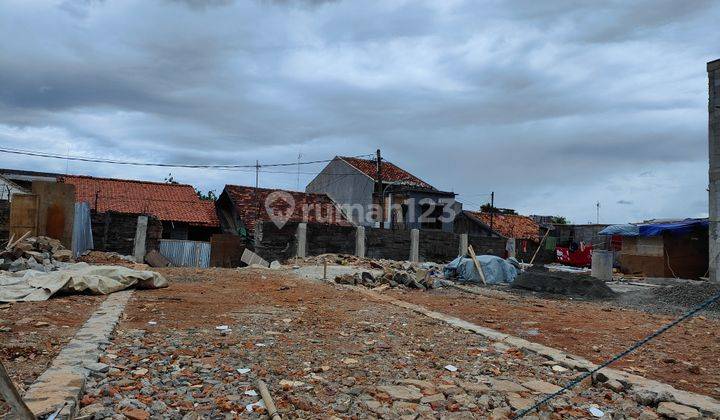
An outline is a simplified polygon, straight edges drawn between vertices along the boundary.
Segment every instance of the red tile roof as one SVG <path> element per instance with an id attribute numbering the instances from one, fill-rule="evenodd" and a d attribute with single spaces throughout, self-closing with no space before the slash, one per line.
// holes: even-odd
<path id="1" fill-rule="evenodd" d="M 493 221 L 493 230 L 508 238 L 527 239 L 539 240 L 539 230 L 540 226 L 530 218 L 526 216 L 499 214 L 495 213 L 492 217 Z M 492 214 L 483 212 L 468 212 L 489 226 Z"/>
<path id="2" fill-rule="evenodd" d="M 272 221 L 269 211 L 279 216 L 289 210 L 289 204 L 283 200 L 280 196 L 266 205 L 266 201 L 271 193 L 290 194 L 295 205 L 286 222 L 295 222 L 320 223 L 347 226 L 351 225 L 334 202 L 326 195 L 273 189 L 257 188 L 244 186 L 226 185 L 224 190 L 232 201 L 241 220 L 249 231 L 253 231 L 256 223 Z"/>
<path id="3" fill-rule="evenodd" d="M 91 208 L 101 212 L 111 211 L 120 213 L 147 214 L 154 216 L 163 221 L 184 222 L 193 225 L 217 227 L 219 223 L 213 201 L 200 200 L 192 186 L 184 184 L 175 184 L 81 176 L 62 176 L 57 181 L 75 185 L 76 189 L 76 201 L 81 202 L 88 202 Z"/>
<path id="4" fill-rule="evenodd" d="M 392 183 L 397 183 L 427 189 L 435 190 L 434 187 L 415 176 L 393 164 L 383 160 L 382 165 L 382 176 L 383 182 Z M 338 157 L 365 174 L 377 182 L 377 161 L 350 157 Z"/>

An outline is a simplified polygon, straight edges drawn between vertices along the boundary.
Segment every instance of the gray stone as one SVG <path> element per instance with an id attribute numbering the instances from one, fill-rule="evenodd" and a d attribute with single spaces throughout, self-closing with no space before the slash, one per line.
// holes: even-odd
<path id="1" fill-rule="evenodd" d="M 701 415 L 699 411 L 694 408 L 671 402 L 663 402 L 659 404 L 657 411 L 658 413 L 667 417 L 671 419 L 683 420 L 700 419 Z"/>
<path id="2" fill-rule="evenodd" d="M 497 391 L 504 392 L 527 392 L 528 389 L 516 383 L 506 380 L 500 380 L 490 379 L 489 382 L 491 388 Z"/>
<path id="3" fill-rule="evenodd" d="M 562 388 L 558 386 L 544 381 L 538 380 L 532 380 L 522 384 L 522 386 L 538 393 L 545 394 L 552 394 L 561 390 Z"/>
<path id="4" fill-rule="evenodd" d="M 95 363 L 89 363 L 85 364 L 85 368 L 86 368 L 92 372 L 103 373 L 105 373 L 109 371 L 109 365 L 103 363 L 97 362 L 93 362 Z"/>
<path id="5" fill-rule="evenodd" d="M 438 393 L 438 394 L 431 395 L 423 397 L 420 401 L 421 403 L 425 404 L 429 404 L 443 402 L 445 401 L 445 397 L 442 393 Z"/>
<path id="6" fill-rule="evenodd" d="M 412 402 L 416 402 L 420 401 L 423 396 L 419 389 L 413 386 L 404 386 L 400 385 L 396 386 L 393 385 L 389 386 L 379 386 L 378 389 L 380 391 L 386 393 L 394 400 L 407 401 Z"/>

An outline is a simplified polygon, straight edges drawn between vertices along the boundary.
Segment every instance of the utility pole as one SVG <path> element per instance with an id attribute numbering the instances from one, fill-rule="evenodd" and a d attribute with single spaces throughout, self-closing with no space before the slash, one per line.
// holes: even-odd
<path id="1" fill-rule="evenodd" d="M 494 220 L 494 209 L 495 211 L 494 202 L 494 192 L 495 191 L 491 192 L 491 199 L 490 218 L 490 223 L 491 237 L 492 235 Z"/>
<path id="2" fill-rule="evenodd" d="M 720 59 L 707 63 L 709 94 L 708 112 L 709 120 L 709 133 L 708 137 L 709 147 L 709 281 L 714 282 L 720 281 L 720 230 L 720 113 Z"/>
<path id="3" fill-rule="evenodd" d="M 254 198 L 256 203 L 255 220 L 258 220 L 260 212 L 260 205 L 258 193 L 259 183 L 259 168 L 260 170 L 259 160 L 256 160 L 256 166 L 255 164 L 256 174 L 255 181 Z"/>
<path id="4" fill-rule="evenodd" d="M 380 222 L 380 228 L 384 228 L 385 213 L 384 198 L 384 193 L 382 183 L 382 163 L 381 150 L 377 148 L 376 155 L 377 189 L 378 193 L 380 208 L 379 220 Z"/>
<path id="5" fill-rule="evenodd" d="M 296 190 L 299 191 L 300 191 L 300 161 L 302 157 L 302 153 L 299 151 L 297 159 L 297 181 Z"/>
<path id="6" fill-rule="evenodd" d="M 597 201 L 596 206 L 596 213 L 597 211 L 596 220 L 596 224 L 600 224 L 600 209 L 601 205 L 599 201 Z"/>

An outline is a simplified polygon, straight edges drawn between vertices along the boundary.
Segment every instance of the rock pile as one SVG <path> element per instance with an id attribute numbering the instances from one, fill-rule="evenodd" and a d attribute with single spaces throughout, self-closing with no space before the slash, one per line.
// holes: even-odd
<path id="1" fill-rule="evenodd" d="M 385 288 L 397 288 L 395 287 L 423 290 L 432 289 L 438 287 L 436 280 L 439 271 L 434 269 L 416 268 L 413 265 L 406 270 L 400 270 L 386 269 L 381 276 L 375 276 L 369 272 L 362 272 L 354 274 L 344 274 L 335 278 L 335 282 L 339 284 L 358 285 L 364 286 L 370 288 L 384 287 Z"/>
<path id="2" fill-rule="evenodd" d="M 72 261 L 73 257 L 72 251 L 66 249 L 59 240 L 43 236 L 36 237 L 25 237 L 15 241 L 10 240 L 5 249 L 0 252 L 0 270 L 14 272 L 31 269 L 46 272 L 57 270 L 66 262 Z"/>

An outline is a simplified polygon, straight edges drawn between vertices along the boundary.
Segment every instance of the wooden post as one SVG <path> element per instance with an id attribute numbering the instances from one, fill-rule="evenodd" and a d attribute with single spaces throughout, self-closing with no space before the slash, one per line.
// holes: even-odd
<path id="1" fill-rule="evenodd" d="M 278 414 L 277 409 L 273 401 L 266 384 L 263 380 L 258 380 L 257 385 L 259 391 L 268 413 L 268 417 L 272 420 L 282 420 L 282 417 Z"/>
<path id="2" fill-rule="evenodd" d="M 533 264 L 536 257 L 550 231 L 550 229 L 548 229 L 540 242 L 530 262 L 530 266 L 531 265 Z"/>
<path id="3" fill-rule="evenodd" d="M 471 244 L 468 247 L 468 251 L 473 262 L 480 276 L 481 280 L 483 284 L 487 284 L 486 281 L 484 273 L 473 248 Z"/>
<path id="4" fill-rule="evenodd" d="M 20 396 L 12 381 L 6 371 L 1 361 L 0 364 L 0 393 L 5 401 L 10 407 L 10 413 L 7 418 L 11 418 L 25 420 L 33 420 L 36 418 L 24 402 Z"/>

